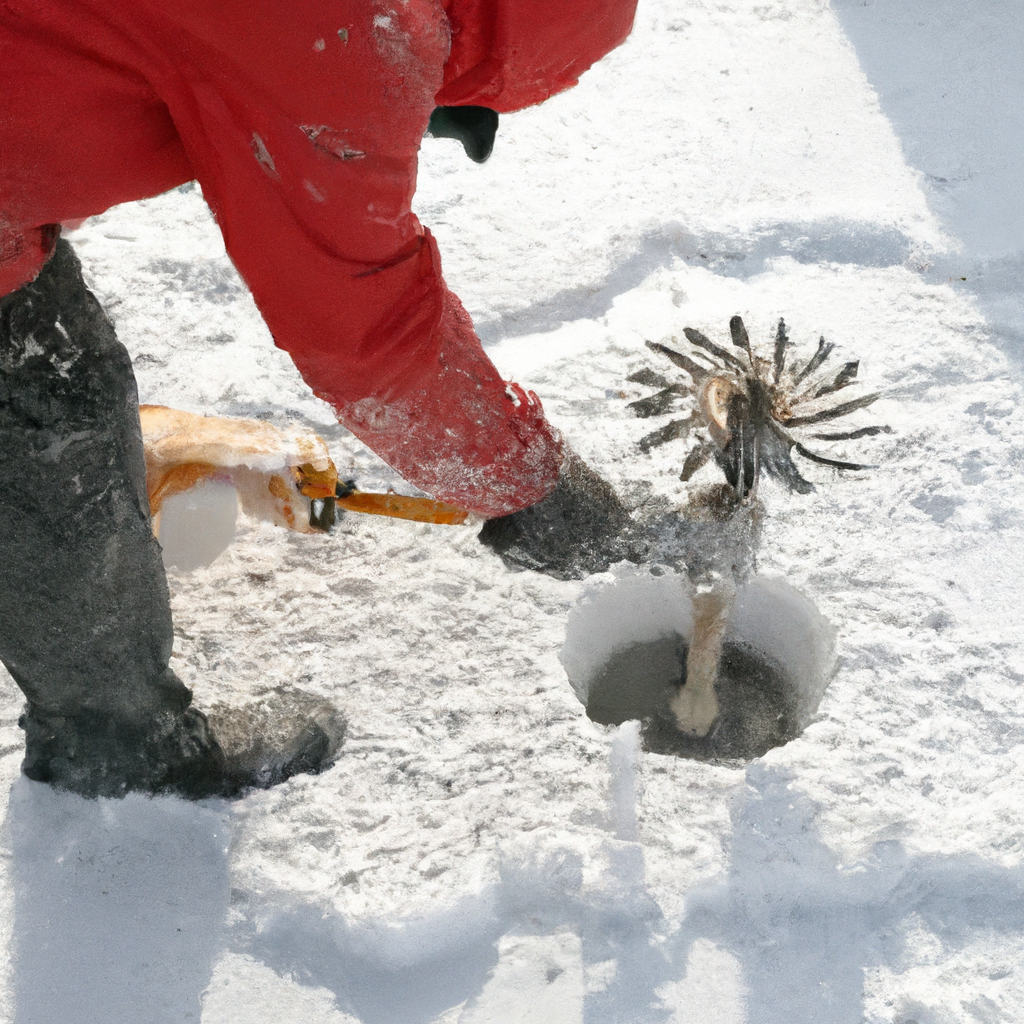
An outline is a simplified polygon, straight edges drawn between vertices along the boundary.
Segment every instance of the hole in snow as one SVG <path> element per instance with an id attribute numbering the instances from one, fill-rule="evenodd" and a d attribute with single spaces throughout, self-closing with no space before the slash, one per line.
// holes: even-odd
<path id="1" fill-rule="evenodd" d="M 592 720 L 609 726 L 639 718 L 643 747 L 649 751 L 707 760 L 752 760 L 798 736 L 814 716 L 834 668 L 834 632 L 809 599 L 781 581 L 756 578 L 740 588 L 727 627 L 715 690 L 719 715 L 707 736 L 686 735 L 678 729 L 669 703 L 685 684 L 686 660 L 693 629 L 690 587 L 680 576 L 645 577 L 629 575 L 595 593 L 571 614 L 561 658 L 574 690 Z"/>
<path id="2" fill-rule="evenodd" d="M 753 649 L 732 642 L 724 645 L 716 688 L 720 714 L 709 734 L 700 738 L 679 732 L 669 705 L 685 678 L 688 643 L 680 636 L 633 645 L 612 658 L 591 685 L 586 710 L 590 719 L 605 724 L 619 724 L 630 719 L 642 720 L 641 738 L 646 750 L 702 759 L 754 759 L 796 737 L 800 731 L 797 714 L 797 693 L 783 670 Z"/>

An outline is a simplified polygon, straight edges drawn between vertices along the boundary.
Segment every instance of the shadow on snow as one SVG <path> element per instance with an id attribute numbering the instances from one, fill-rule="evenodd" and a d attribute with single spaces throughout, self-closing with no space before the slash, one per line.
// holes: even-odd
<path id="1" fill-rule="evenodd" d="M 907 964 L 906 930 L 923 924 L 948 951 L 962 948 L 982 932 L 1024 932 L 1024 876 L 973 857 L 909 856 L 899 843 L 880 843 L 865 862 L 845 870 L 817 832 L 818 806 L 794 788 L 788 772 L 755 762 L 734 804 L 730 862 L 725 880 L 691 889 L 683 922 L 672 928 L 645 884 L 642 846 L 630 839 L 629 808 L 613 808 L 617 835 L 570 836 L 549 829 L 499 853 L 499 880 L 484 892 L 418 917 L 350 921 L 319 905 L 252 896 L 233 908 L 236 923 L 227 931 L 229 818 L 225 806 L 130 796 L 122 801 L 87 801 L 20 778 L 11 791 L 6 827 L 13 854 L 16 1023 L 50 1020 L 136 1024 L 143 1006 L 147 1022 L 199 1020 L 200 998 L 225 947 L 250 954 L 284 977 L 333 991 L 339 1007 L 366 1024 L 427 1024 L 447 1009 L 465 1003 L 464 1020 L 488 1019 L 487 984 L 499 962 L 499 940 L 517 936 L 576 935 L 581 979 L 601 972 L 601 984 L 580 984 L 573 997 L 586 1024 L 661 1024 L 673 1013 L 658 993 L 682 981 L 692 994 L 703 982 L 687 976 L 687 962 L 697 940 L 711 941 L 737 961 L 751 1024 L 861 1021 L 865 968 Z M 586 858 L 603 864 L 599 877 L 584 879 Z"/>

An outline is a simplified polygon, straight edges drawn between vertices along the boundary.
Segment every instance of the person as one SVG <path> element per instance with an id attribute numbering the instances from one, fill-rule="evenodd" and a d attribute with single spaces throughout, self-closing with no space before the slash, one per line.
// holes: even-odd
<path id="1" fill-rule="evenodd" d="M 91 797 L 138 791 L 227 796 L 330 764 L 342 736 L 340 723 L 312 720 L 297 735 L 254 757 L 229 758 L 169 663 L 173 637 L 166 579 L 150 523 L 135 387 L 129 357 L 82 278 L 80 263 L 58 225 L 197 179 L 222 231 L 227 251 L 249 287 L 277 345 L 287 350 L 313 391 L 333 406 L 340 421 L 408 480 L 434 496 L 487 519 L 480 536 L 510 564 L 569 578 L 604 568 L 621 554 L 620 536 L 630 517 L 610 487 L 580 461 L 546 419 L 536 396 L 502 379 L 482 350 L 468 315 L 444 282 L 436 244 L 411 211 L 419 143 L 436 108 L 484 108 L 497 114 L 535 104 L 572 85 L 591 64 L 627 38 L 636 0 L 379 0 L 199 1 L 3 0 L 0 23 L 0 657 L 25 695 L 26 776 Z"/>

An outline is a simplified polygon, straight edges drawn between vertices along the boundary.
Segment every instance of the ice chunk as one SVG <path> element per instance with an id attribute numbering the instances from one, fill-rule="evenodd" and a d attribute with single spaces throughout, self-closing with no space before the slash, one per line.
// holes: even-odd
<path id="1" fill-rule="evenodd" d="M 617 838 L 627 842 L 636 842 L 639 838 L 636 806 L 638 793 L 637 764 L 640 740 L 639 722 L 635 721 L 626 721 L 619 726 L 613 739 L 609 756 L 610 780 L 610 807 L 612 820 Z"/>

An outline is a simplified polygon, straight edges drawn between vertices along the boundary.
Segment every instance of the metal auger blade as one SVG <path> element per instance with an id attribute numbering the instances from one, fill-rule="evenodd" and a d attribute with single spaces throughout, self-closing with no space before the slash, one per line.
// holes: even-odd
<path id="1" fill-rule="evenodd" d="M 809 375 L 819 368 L 829 356 L 835 347 L 833 343 L 827 343 L 822 335 L 819 340 L 819 344 L 818 349 L 801 371 L 795 376 L 794 385 L 801 383 Z"/>
<path id="2" fill-rule="evenodd" d="M 837 418 L 869 405 L 882 397 L 881 393 L 872 393 L 860 398 L 805 416 L 792 418 L 785 424 L 789 427 L 804 426 Z"/>
<path id="3" fill-rule="evenodd" d="M 668 412 L 674 402 L 681 396 L 687 395 L 692 391 L 689 387 L 679 384 L 674 384 L 651 396 L 629 403 L 627 407 L 637 418 L 648 418 Z"/>
<path id="4" fill-rule="evenodd" d="M 714 368 L 702 366 L 689 357 L 672 349 L 661 343 L 647 341 L 646 344 L 648 348 L 665 356 L 676 365 L 687 372 L 693 380 L 695 385 L 700 385 L 715 372 Z"/>
<path id="5" fill-rule="evenodd" d="M 818 398 L 837 391 L 850 385 L 856 380 L 859 366 L 859 360 L 846 363 L 839 371 L 830 383 L 824 385 L 816 391 L 813 397 Z"/>
<path id="6" fill-rule="evenodd" d="M 718 462 L 737 498 L 741 500 L 748 496 L 756 482 L 757 447 L 755 443 L 756 427 L 751 418 L 750 403 L 742 394 L 734 394 L 729 402 L 727 424 L 729 439 L 718 458 Z"/>
<path id="7" fill-rule="evenodd" d="M 627 382 L 635 383 L 650 387 L 661 389 L 668 388 L 672 381 L 651 369 L 645 367 L 633 373 L 626 378 Z"/>
<path id="8" fill-rule="evenodd" d="M 649 452 L 652 448 L 657 447 L 688 434 L 692 423 L 691 419 L 672 420 L 664 426 L 641 438 L 638 444 L 641 451 L 645 453 Z"/>
<path id="9" fill-rule="evenodd" d="M 787 349 L 789 345 L 789 341 L 784 320 L 780 318 L 777 329 L 774 351 L 773 365 L 774 383 L 778 383 L 785 366 Z"/>
<path id="10" fill-rule="evenodd" d="M 857 439 L 868 436 L 875 436 L 879 434 L 892 434 L 894 429 L 889 426 L 881 426 L 877 425 L 860 428 L 852 431 L 833 433 L 818 433 L 810 435 L 813 439 L 829 441 L 850 440 Z"/>
<path id="11" fill-rule="evenodd" d="M 703 334 L 696 330 L 688 327 L 683 329 L 685 335 L 692 344 L 709 352 L 725 364 L 744 372 L 746 368 L 743 363 L 732 353 L 714 343 Z"/>
<path id="12" fill-rule="evenodd" d="M 748 333 L 742 319 L 739 315 L 735 315 L 730 320 L 729 326 L 733 344 L 737 347 L 742 349 L 746 352 L 753 366 L 753 356 Z"/>
<path id="13" fill-rule="evenodd" d="M 874 466 L 863 464 L 856 464 L 833 459 L 824 456 L 818 455 L 810 451 L 797 441 L 795 447 L 799 454 L 811 461 L 839 469 L 858 471 L 861 470 L 878 468 Z"/>
<path id="14" fill-rule="evenodd" d="M 774 425 L 770 425 L 762 434 L 760 441 L 760 464 L 768 475 L 779 480 L 792 492 L 806 494 L 814 491 L 814 486 L 801 475 L 791 456 L 791 451 L 795 441 Z"/>

